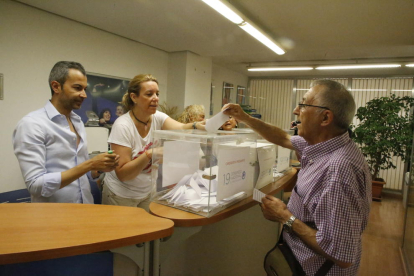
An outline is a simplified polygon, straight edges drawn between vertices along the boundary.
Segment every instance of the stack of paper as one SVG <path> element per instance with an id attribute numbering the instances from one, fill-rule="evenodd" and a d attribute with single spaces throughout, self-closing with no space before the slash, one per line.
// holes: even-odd
<path id="1" fill-rule="evenodd" d="M 198 212 L 209 212 L 218 207 L 222 207 L 230 205 L 241 198 L 246 196 L 246 192 L 241 192 L 217 202 L 216 198 L 217 194 L 217 178 L 210 180 L 203 178 L 203 174 L 208 176 L 215 175 L 212 173 L 217 173 L 217 166 L 210 168 L 208 168 L 204 171 L 199 170 L 192 174 L 186 175 L 175 185 L 176 186 L 157 200 L 166 200 L 170 204 L 174 206 L 182 206 Z"/>

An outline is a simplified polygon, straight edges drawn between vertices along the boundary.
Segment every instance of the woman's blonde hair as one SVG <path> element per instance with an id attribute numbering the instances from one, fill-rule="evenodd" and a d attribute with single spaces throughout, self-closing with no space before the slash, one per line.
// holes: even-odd
<path id="1" fill-rule="evenodd" d="M 122 103 L 124 107 L 127 111 L 131 110 L 134 105 L 134 103 L 131 98 L 130 95 L 132 93 L 136 94 L 138 97 L 140 92 L 141 86 L 141 84 L 145 82 L 152 81 L 156 82 L 158 85 L 158 82 L 156 78 L 150 74 L 141 74 L 136 76 L 130 81 L 127 92 L 123 95 L 122 102 Z"/>
<path id="2" fill-rule="evenodd" d="M 191 123 L 195 122 L 198 115 L 206 113 L 203 105 L 189 105 L 191 106 L 187 106 L 180 116 L 178 117 L 177 121 L 185 124 L 187 123 Z"/>

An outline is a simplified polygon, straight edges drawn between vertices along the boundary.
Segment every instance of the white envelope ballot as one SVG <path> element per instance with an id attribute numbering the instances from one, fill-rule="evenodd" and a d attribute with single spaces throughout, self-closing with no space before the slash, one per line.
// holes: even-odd
<path id="1" fill-rule="evenodd" d="M 205 127 L 208 133 L 209 132 L 214 132 L 216 131 L 230 118 L 229 115 L 226 115 L 221 111 L 211 118 L 207 120 Z"/>

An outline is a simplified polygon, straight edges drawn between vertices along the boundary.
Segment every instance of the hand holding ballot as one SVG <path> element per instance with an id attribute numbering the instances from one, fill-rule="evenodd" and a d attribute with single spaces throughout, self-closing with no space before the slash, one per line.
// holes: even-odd
<path id="1" fill-rule="evenodd" d="M 292 215 L 292 214 L 287 208 L 286 204 L 285 204 L 279 199 L 270 195 L 266 195 L 266 196 L 262 198 L 262 202 L 261 206 L 264 217 L 269 220 L 281 223 L 285 223 Z"/>
<path id="2" fill-rule="evenodd" d="M 263 199 L 266 195 L 266 194 L 257 189 L 254 189 L 253 192 L 253 200 L 254 200 L 260 203 L 262 202 L 262 197 Z"/>
<path id="3" fill-rule="evenodd" d="M 223 114 L 230 116 L 231 116 L 237 120 L 239 122 L 245 122 L 250 116 L 242 109 L 240 105 L 236 104 L 229 103 L 229 104 L 224 105 L 222 109 Z"/>
<path id="4" fill-rule="evenodd" d="M 206 122 L 205 129 L 209 132 L 216 132 L 228 119 L 229 121 L 229 116 L 224 114 L 222 111 L 215 115 Z"/>
<path id="5" fill-rule="evenodd" d="M 93 170 L 105 172 L 109 172 L 113 170 L 118 166 L 120 156 L 114 153 L 102 153 L 90 159 L 92 171 Z"/>

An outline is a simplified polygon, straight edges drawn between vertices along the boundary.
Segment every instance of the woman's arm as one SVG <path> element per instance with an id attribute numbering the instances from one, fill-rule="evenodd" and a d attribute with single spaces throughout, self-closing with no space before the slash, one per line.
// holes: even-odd
<path id="1" fill-rule="evenodd" d="M 115 170 L 117 176 L 120 181 L 127 181 L 133 179 L 141 173 L 143 169 L 147 166 L 150 161 L 152 157 L 152 149 L 147 150 L 147 151 L 140 155 L 135 159 L 131 159 L 132 152 L 131 148 L 111 143 L 111 149 L 115 152 L 120 156 L 119 161 L 119 166 Z"/>
<path id="2" fill-rule="evenodd" d="M 193 125 L 197 128 L 195 129 L 204 130 L 205 130 L 205 123 L 204 121 L 200 122 L 183 124 L 169 117 L 164 121 L 163 127 L 162 125 L 162 130 L 171 130 L 180 129 L 184 130 L 185 129 L 193 129 Z"/>

